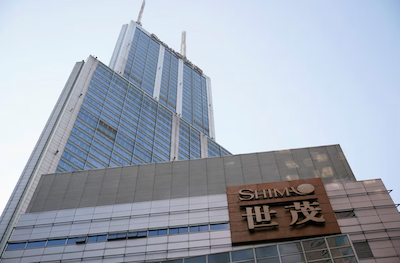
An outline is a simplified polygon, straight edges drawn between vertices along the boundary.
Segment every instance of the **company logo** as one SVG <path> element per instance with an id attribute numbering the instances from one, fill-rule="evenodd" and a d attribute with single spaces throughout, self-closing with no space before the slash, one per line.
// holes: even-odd
<path id="1" fill-rule="evenodd" d="M 243 189 L 239 190 L 238 197 L 239 201 L 249 201 L 263 199 L 269 199 L 285 197 L 296 196 L 302 196 L 314 193 L 315 187 L 311 184 L 302 184 L 297 187 L 297 189 L 294 187 L 287 187 L 280 190 L 276 188 L 259 190 Z"/>
<path id="2" fill-rule="evenodd" d="M 288 239 L 336 234 L 341 232 L 327 195 L 321 178 L 310 178 L 301 180 L 278 182 L 263 183 L 259 184 L 227 187 L 227 194 L 232 244 L 245 244 L 251 242 L 255 242 L 266 241 L 271 242 Z"/>

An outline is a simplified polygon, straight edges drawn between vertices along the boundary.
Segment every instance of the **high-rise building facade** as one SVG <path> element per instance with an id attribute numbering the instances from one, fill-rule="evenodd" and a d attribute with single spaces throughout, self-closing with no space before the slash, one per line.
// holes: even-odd
<path id="1" fill-rule="evenodd" d="M 174 51 L 152 34 L 143 29 L 140 24 L 132 21 L 129 25 L 123 25 L 109 67 L 91 56 L 85 61 L 76 64 L 20 178 L 3 212 L 0 223 L 1 246 L 3 247 L 21 213 L 24 213 L 39 180 L 42 174 L 94 169 L 146 163 L 151 163 L 230 155 L 230 153 L 215 141 L 214 121 L 210 79 L 202 71 L 184 56 Z"/>
<path id="2" fill-rule="evenodd" d="M 400 215 L 381 179 L 362 181 L 356 180 L 339 145 L 326 146 L 237 155 L 232 155 L 215 141 L 215 134 L 210 79 L 185 57 L 185 46 L 177 53 L 141 27 L 139 14 L 139 23 L 133 22 L 122 27 L 109 67 L 91 56 L 85 61 L 76 63 L 51 115 L 5 208 L 0 221 L 1 249 L 0 261 L 6 263 L 137 262 L 206 263 L 400 263 Z"/>
<path id="3" fill-rule="evenodd" d="M 17 222 L 2 254 L 2 263 L 20 263 L 24 262 L 59 263 L 83 262 L 88 263 L 126 262 L 189 263 L 385 263 L 400 262 L 400 215 L 381 179 L 356 181 L 339 145 L 317 147 L 157 163 L 49 174 L 42 175 L 35 191 L 24 213 Z"/>

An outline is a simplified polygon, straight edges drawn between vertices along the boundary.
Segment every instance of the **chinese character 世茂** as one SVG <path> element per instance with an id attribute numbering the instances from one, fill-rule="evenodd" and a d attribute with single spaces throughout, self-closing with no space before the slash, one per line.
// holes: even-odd
<path id="1" fill-rule="evenodd" d="M 271 222 L 271 215 L 277 214 L 275 213 L 277 212 L 273 210 L 269 210 L 269 206 L 254 206 L 254 214 L 253 211 L 253 207 L 246 207 L 246 214 L 241 215 L 244 217 L 247 217 L 248 225 L 249 230 L 254 230 L 255 228 L 276 226 L 279 224 L 275 222 Z"/>
<path id="2" fill-rule="evenodd" d="M 293 205 L 289 206 L 285 206 L 286 209 L 290 209 L 290 212 L 292 217 L 292 221 L 290 224 L 291 226 L 295 224 L 295 223 L 298 225 L 303 224 L 309 221 L 311 221 L 319 223 L 323 223 L 326 221 L 325 220 L 322 214 L 320 217 L 316 217 L 320 210 L 321 212 L 321 208 L 314 206 L 318 206 L 320 204 L 318 202 L 314 202 L 310 204 L 310 202 L 304 200 L 302 205 L 301 202 L 294 202 Z M 299 213 L 302 213 L 305 218 L 301 221 L 297 222 L 299 218 Z"/>

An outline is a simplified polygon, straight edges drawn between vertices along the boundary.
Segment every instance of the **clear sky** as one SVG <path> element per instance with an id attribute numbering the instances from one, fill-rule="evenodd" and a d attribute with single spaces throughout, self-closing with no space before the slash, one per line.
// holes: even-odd
<path id="1" fill-rule="evenodd" d="M 179 52 L 181 31 L 187 30 L 187 57 L 212 79 L 217 142 L 235 154 L 278 150 L 335 144 L 340 144 L 355 175 L 359 180 L 381 178 L 389 189 L 395 189 L 391 194 L 396 204 L 400 201 L 400 0 L 307 0 L 242 1 L 232 0 L 207 1 L 147 0 L 143 18 L 143 27 Z M 83 0 L 54 1 L 46 0 L 1 0 L 0 5 L 0 101 L 1 126 L 0 135 L 0 212 L 5 205 L 76 61 L 84 60 L 91 54 L 108 65 L 122 24 L 136 19 L 142 0 L 117 1 Z"/>

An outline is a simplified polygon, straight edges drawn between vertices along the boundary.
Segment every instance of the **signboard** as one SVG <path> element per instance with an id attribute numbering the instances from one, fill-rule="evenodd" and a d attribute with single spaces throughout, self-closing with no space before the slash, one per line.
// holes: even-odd
<path id="1" fill-rule="evenodd" d="M 260 184 L 227 187 L 228 203 L 232 243 L 234 244 L 243 244 L 251 242 L 270 241 L 282 241 L 288 239 L 293 239 L 342 233 L 341 232 L 324 187 L 321 178 L 314 178 L 310 179 Z"/>

